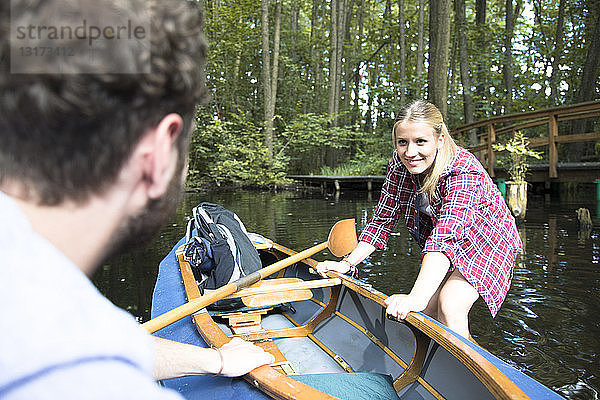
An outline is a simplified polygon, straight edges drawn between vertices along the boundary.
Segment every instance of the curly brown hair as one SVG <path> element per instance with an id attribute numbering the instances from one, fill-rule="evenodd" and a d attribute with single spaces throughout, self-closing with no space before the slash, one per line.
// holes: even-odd
<path id="1" fill-rule="evenodd" d="M 203 101 L 206 92 L 202 76 L 207 47 L 201 32 L 201 11 L 191 2 L 180 0 L 13 0 L 0 5 L 0 102 L 0 184 L 12 182 L 20 185 L 28 199 L 42 205 L 57 205 L 68 199 L 79 203 L 86 201 L 90 195 L 101 193 L 114 182 L 138 141 L 149 128 L 156 126 L 165 115 L 174 111 L 184 118 L 184 130 L 177 143 L 180 154 L 186 154 L 196 105 Z M 74 14 L 83 19 L 91 12 L 98 21 L 102 19 L 102 13 L 116 10 L 134 21 L 148 21 L 150 46 L 141 51 L 125 40 L 112 47 L 108 56 L 99 59 L 81 57 L 67 60 L 66 73 L 13 73 L 8 60 L 12 56 L 10 39 L 14 34 L 11 27 L 35 19 L 49 18 L 59 26 L 61 18 L 68 18 L 65 23 L 72 23 Z M 149 67 L 145 73 L 88 73 L 99 63 L 115 63 L 122 66 Z"/>

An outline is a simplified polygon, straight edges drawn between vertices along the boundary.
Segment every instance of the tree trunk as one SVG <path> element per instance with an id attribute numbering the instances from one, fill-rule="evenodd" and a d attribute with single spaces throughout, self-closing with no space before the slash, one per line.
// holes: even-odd
<path id="1" fill-rule="evenodd" d="M 507 183 L 507 204 L 512 213 L 515 218 L 520 219 L 524 219 L 526 214 L 527 200 L 527 182 L 516 182 L 512 183 Z"/>
<path id="2" fill-rule="evenodd" d="M 290 58 L 293 64 L 297 63 L 298 59 L 296 50 L 298 45 L 297 41 L 298 23 L 298 5 L 292 1 L 290 7 L 290 24 L 291 40 L 292 42 L 290 48 Z"/>
<path id="3" fill-rule="evenodd" d="M 357 62 L 357 65 L 354 74 L 354 101 L 352 117 L 352 125 L 356 124 L 357 121 L 359 121 L 360 109 L 360 70 L 361 62 Z M 363 22 L 363 16 L 364 0 L 359 0 L 358 11 L 358 33 L 356 49 L 356 54 L 362 55 Z M 358 58 L 362 60 L 362 57 Z"/>
<path id="4" fill-rule="evenodd" d="M 467 42 L 466 8 L 464 0 L 455 0 L 456 36 L 458 40 L 458 54 L 460 66 L 460 71 L 461 83 L 463 90 L 463 99 L 464 123 L 468 124 L 473 122 L 473 97 L 471 87 L 471 73 L 469 65 Z M 472 146 L 477 145 L 477 137 L 475 129 L 469 132 L 469 141 Z"/>
<path id="5" fill-rule="evenodd" d="M 423 82 L 422 75 L 423 77 L 424 54 L 425 51 L 424 46 L 424 11 L 425 5 L 424 0 L 419 0 L 418 23 L 417 50 L 415 78 L 416 88 L 415 99 L 421 99 L 423 95 L 422 88 L 423 90 Z"/>
<path id="6" fill-rule="evenodd" d="M 320 28 L 319 19 L 319 0 L 313 0 L 312 7 L 311 21 L 310 38 L 310 48 L 311 64 L 313 71 L 313 81 L 315 89 L 313 95 L 314 100 L 312 106 L 313 110 L 320 110 L 321 98 L 320 100 L 321 92 L 321 88 L 323 87 L 322 78 L 322 69 L 321 64 L 322 60 L 322 56 L 317 45 L 317 38 L 319 35 Z"/>
<path id="7" fill-rule="evenodd" d="M 400 87 L 400 105 L 404 107 L 406 100 L 406 51 L 405 28 L 404 0 L 398 0 L 398 12 L 399 36 L 398 40 L 399 58 Z"/>
<path id="8" fill-rule="evenodd" d="M 337 25 L 338 21 L 337 16 L 338 0 L 331 0 L 330 15 L 330 42 L 329 65 L 329 74 L 328 97 L 328 115 L 333 119 L 335 115 L 335 104 L 336 86 L 337 78 L 336 80 L 337 62 L 337 47 L 338 43 L 337 36 L 338 29 Z"/>
<path id="9" fill-rule="evenodd" d="M 270 156 L 271 160 L 273 156 L 273 129 L 276 101 L 280 41 L 281 1 L 277 2 L 276 8 L 274 34 L 273 65 L 271 70 L 269 43 L 269 0 L 261 0 L 261 12 L 262 56 L 263 66 L 262 75 L 263 79 L 264 107 L 264 122 L 265 126 L 264 137 L 264 142 Z"/>
<path id="10" fill-rule="evenodd" d="M 479 54 L 483 54 L 486 50 L 486 37 L 485 33 L 486 17 L 486 0 L 476 0 L 476 33 L 477 31 L 476 40 L 476 46 Z M 481 104 L 486 101 L 487 95 L 486 97 L 485 71 L 488 69 L 483 57 L 477 57 L 476 66 L 476 92 L 478 100 Z M 484 118 L 486 114 L 482 113 L 478 118 Z"/>
<path id="11" fill-rule="evenodd" d="M 596 18 L 594 29 L 590 27 L 590 30 L 594 30 L 590 38 L 590 44 L 587 53 L 586 59 L 583 70 L 581 82 L 578 93 L 577 102 L 584 102 L 594 100 L 598 79 L 598 70 L 600 66 L 600 10 Z"/>
<path id="12" fill-rule="evenodd" d="M 269 0 L 261 0 L 261 28 L 262 50 L 262 75 L 263 81 L 264 113 L 264 140 L 265 146 L 271 155 L 273 154 L 273 122 L 269 114 L 271 98 L 271 77 L 269 41 Z"/>
<path id="13" fill-rule="evenodd" d="M 519 14 L 520 0 L 518 0 L 513 11 L 512 0 L 506 0 L 506 11 L 505 30 L 504 45 L 505 49 L 503 71 L 503 79 L 507 100 L 508 102 L 506 112 L 509 112 L 513 110 L 513 93 L 514 89 L 512 65 L 513 65 L 512 48 L 512 39 L 514 35 L 515 22 Z"/>
<path id="14" fill-rule="evenodd" d="M 429 37 L 430 38 L 429 49 L 428 88 L 428 100 L 438 107 L 445 119 L 447 112 L 448 82 L 449 51 L 450 33 L 450 15 L 451 5 L 450 0 L 430 0 Z"/>
<path id="15" fill-rule="evenodd" d="M 344 92 L 343 99 L 344 101 L 342 110 L 346 111 L 350 110 L 350 103 L 352 87 L 352 82 L 350 81 L 352 76 L 352 64 L 348 61 L 349 55 L 348 55 L 344 64 L 344 86 L 343 84 Z M 352 12 L 354 8 L 355 0 L 351 0 L 349 5 L 346 10 L 345 17 L 344 39 L 344 43 L 347 44 L 348 48 L 352 49 L 352 36 L 350 32 L 350 28 L 352 16 Z M 346 116 L 344 123 L 345 124 L 348 119 Z"/>
<path id="16" fill-rule="evenodd" d="M 336 37 L 337 38 L 336 55 L 335 88 L 334 109 L 335 121 L 335 125 L 338 126 L 338 116 L 340 113 L 340 104 L 342 80 L 342 65 L 344 44 L 344 40 L 346 21 L 346 16 L 347 0 L 340 0 L 338 4 L 337 15 L 338 20 L 337 27 L 338 31 Z"/>
<path id="17" fill-rule="evenodd" d="M 280 44 L 281 12 L 282 6 L 281 1 L 277 1 L 276 8 L 275 22 L 274 43 L 273 58 L 271 76 L 271 90 L 270 113 L 271 120 L 273 120 L 275 113 L 276 98 L 277 94 L 278 82 L 278 67 L 280 48 Z"/>
<path id="18" fill-rule="evenodd" d="M 338 121 L 339 108 L 341 93 L 341 87 L 342 65 L 345 27 L 347 0 L 331 0 L 331 10 L 330 49 L 329 89 L 328 102 L 328 113 L 332 118 L 332 125 L 337 127 Z"/>
<path id="19" fill-rule="evenodd" d="M 557 22 L 555 34 L 555 40 L 552 63 L 552 71 L 550 81 L 551 95 L 550 95 L 553 105 L 559 105 L 559 99 L 561 75 L 559 69 L 561 56 L 563 51 L 563 34 L 564 24 L 565 4 L 565 0 L 559 0 L 559 6 Z"/>
<path id="20" fill-rule="evenodd" d="M 590 32 L 588 36 L 590 43 L 585 61 L 580 84 L 576 99 L 577 103 L 595 100 L 595 93 L 598 81 L 598 70 L 600 67 L 600 10 L 598 10 L 595 20 L 595 26 L 589 26 Z M 573 134 L 587 133 L 594 127 L 591 123 L 587 124 L 585 120 L 574 120 L 570 128 Z M 572 161 L 581 161 L 582 156 L 586 154 L 586 143 L 574 143 L 571 149 L 571 153 Z"/>

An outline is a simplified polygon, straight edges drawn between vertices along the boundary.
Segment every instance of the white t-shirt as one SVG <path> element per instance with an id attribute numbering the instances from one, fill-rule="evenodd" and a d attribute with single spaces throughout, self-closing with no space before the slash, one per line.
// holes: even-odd
<path id="1" fill-rule="evenodd" d="M 12 199 L 0 191 L 0 399 L 12 399 L 177 399 L 180 395 L 161 387 L 152 380 L 154 357 L 151 338 L 130 314 L 118 308 L 100 294 L 87 277 L 65 256 L 44 238 L 34 232 L 27 218 Z M 70 229 L 66 225 L 60 229 Z"/>

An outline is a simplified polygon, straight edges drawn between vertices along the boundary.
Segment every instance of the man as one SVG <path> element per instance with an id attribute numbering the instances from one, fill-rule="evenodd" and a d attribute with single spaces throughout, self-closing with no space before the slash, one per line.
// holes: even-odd
<path id="1" fill-rule="evenodd" d="M 128 313 L 115 307 L 96 290 L 89 279 L 102 260 L 123 248 L 143 241 L 157 231 L 175 209 L 181 192 L 195 107 L 204 97 L 205 89 L 199 76 L 206 49 L 200 33 L 199 13 L 184 1 L 60 0 L 14 0 L 0 4 L 0 273 L 0 399 L 165 398 L 178 396 L 159 387 L 153 380 L 192 374 L 241 375 L 274 359 L 252 344 L 235 339 L 219 351 L 151 338 Z"/>

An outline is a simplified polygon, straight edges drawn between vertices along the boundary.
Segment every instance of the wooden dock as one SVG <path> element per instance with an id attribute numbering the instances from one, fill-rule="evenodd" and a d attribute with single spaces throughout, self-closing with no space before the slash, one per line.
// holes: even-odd
<path id="1" fill-rule="evenodd" d="M 548 156 L 546 164 L 531 165 L 527 181 L 535 185 L 544 184 L 547 193 L 554 184 L 570 182 L 585 183 L 596 183 L 600 202 L 600 162 L 568 162 L 559 160 L 558 146 L 567 145 L 571 143 L 587 142 L 591 147 L 600 141 L 600 131 L 588 132 L 571 132 L 569 122 L 575 120 L 600 120 L 600 101 L 589 102 L 515 114 L 499 116 L 466 125 L 453 130 L 449 133 L 461 143 L 470 130 L 484 130 L 477 135 L 479 143 L 467 148 L 478 157 L 492 178 L 498 182 L 508 178 L 505 168 L 501 168 L 496 165 L 497 152 L 493 149 L 493 144 L 506 142 L 519 130 L 528 130 L 547 126 L 545 135 L 539 136 L 540 131 L 533 131 L 529 141 L 529 148 L 546 148 Z M 324 192 L 332 187 L 337 194 L 343 189 L 352 190 L 366 190 L 370 193 L 375 189 L 379 190 L 384 180 L 384 176 L 338 176 L 316 175 L 292 175 L 287 177 L 300 182 L 306 186 L 320 186 Z"/>
<path id="2" fill-rule="evenodd" d="M 319 175 L 290 175 L 287 177 L 299 182 L 304 186 L 309 187 L 320 187 L 325 192 L 332 187 L 336 193 L 341 191 L 342 189 L 359 190 L 371 192 L 374 190 L 379 190 L 384 182 L 385 176 L 341 176 Z"/>
<path id="3" fill-rule="evenodd" d="M 529 175 L 527 181 L 533 184 L 543 184 L 548 191 L 554 183 L 565 183 L 569 182 L 582 183 L 598 183 L 598 178 L 600 178 L 600 162 L 583 162 L 579 163 L 557 163 L 557 178 L 550 178 L 550 169 L 548 164 L 540 164 L 531 166 Z M 338 192 L 345 190 L 364 191 L 372 192 L 374 190 L 379 191 L 385 179 L 385 175 L 353 176 L 313 175 L 291 175 L 287 177 L 292 179 L 307 187 L 321 187 L 322 191 L 326 192 L 332 190 Z M 494 167 L 495 182 L 500 179 L 507 180 L 508 176 L 505 168 Z"/>

